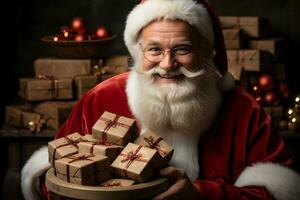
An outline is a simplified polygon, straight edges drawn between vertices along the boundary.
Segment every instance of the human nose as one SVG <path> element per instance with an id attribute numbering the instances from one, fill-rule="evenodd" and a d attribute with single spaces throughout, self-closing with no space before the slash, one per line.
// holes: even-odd
<path id="1" fill-rule="evenodd" d="M 173 56 L 171 51 L 164 51 L 164 54 L 162 59 L 159 64 L 160 67 L 166 70 L 170 70 L 174 68 L 175 66 L 175 64 Z"/>

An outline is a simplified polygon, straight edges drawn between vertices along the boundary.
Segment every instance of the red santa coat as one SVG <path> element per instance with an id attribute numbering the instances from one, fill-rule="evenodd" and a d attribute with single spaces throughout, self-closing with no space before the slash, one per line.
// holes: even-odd
<path id="1" fill-rule="evenodd" d="M 265 199 L 273 199 L 272 195 L 279 196 L 271 183 L 264 179 L 264 171 L 270 171 L 268 165 L 258 165 L 249 168 L 245 171 L 246 167 L 258 162 L 262 163 L 271 162 L 280 163 L 284 165 L 290 165 L 290 160 L 286 159 L 283 155 L 284 144 L 282 139 L 270 131 L 270 127 L 271 119 L 266 113 L 262 111 L 256 102 L 248 95 L 235 87 L 232 91 L 224 93 L 223 104 L 212 127 L 201 139 L 199 143 L 199 160 L 200 170 L 199 179 L 195 181 L 201 187 L 201 199 L 225 199 L 229 200 L 246 199 L 252 200 Z M 83 134 L 91 134 L 92 127 L 105 110 L 111 112 L 127 117 L 134 118 L 128 105 L 125 89 L 129 73 L 125 73 L 101 83 L 87 93 L 75 106 L 68 119 L 56 134 L 56 138 L 76 132 Z M 260 173 L 258 181 L 251 181 L 251 172 Z M 279 167 L 270 163 L 271 167 L 276 169 Z"/>

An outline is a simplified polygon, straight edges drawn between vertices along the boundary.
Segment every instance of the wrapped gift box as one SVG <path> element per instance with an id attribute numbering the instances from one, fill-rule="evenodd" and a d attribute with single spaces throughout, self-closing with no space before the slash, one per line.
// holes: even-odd
<path id="1" fill-rule="evenodd" d="M 233 16 L 220 16 L 220 21 L 223 28 L 238 28 L 242 29 L 245 34 L 249 37 L 254 37 L 254 38 L 266 36 L 268 31 L 268 24 L 269 24 L 267 19 L 257 16 L 249 16 L 245 17 Z"/>
<path id="2" fill-rule="evenodd" d="M 55 160 L 67 156 L 68 156 L 79 153 L 78 152 L 78 143 L 81 141 L 83 141 L 81 135 L 78 133 L 76 132 L 72 134 L 66 136 L 52 141 L 48 143 L 49 163 L 53 165 Z"/>
<path id="3" fill-rule="evenodd" d="M 241 30 L 237 28 L 232 28 L 234 29 L 223 29 L 224 40 L 225 42 L 226 49 L 239 49 L 243 48 L 243 39 Z"/>
<path id="4" fill-rule="evenodd" d="M 100 184 L 101 187 L 119 187 L 130 186 L 134 184 L 135 182 L 134 180 L 126 179 L 110 179 Z"/>
<path id="5" fill-rule="evenodd" d="M 73 99 L 72 80 L 73 79 L 56 79 L 49 77 L 47 77 L 42 78 L 21 78 L 20 81 L 20 90 L 19 95 L 23 98 L 29 101 L 38 101 L 55 100 L 53 99 L 62 100 Z"/>
<path id="6" fill-rule="evenodd" d="M 271 65 L 271 58 L 269 53 L 267 52 L 262 51 L 258 50 L 250 50 L 246 49 L 248 50 L 227 50 L 227 54 L 228 60 L 229 65 L 241 65 L 244 69 L 246 71 L 267 71 L 270 69 Z"/>
<path id="7" fill-rule="evenodd" d="M 159 136 L 155 133 L 151 131 L 147 131 L 141 135 L 136 139 L 134 143 L 140 145 L 153 149 L 157 150 L 157 151 L 161 157 L 159 161 L 155 161 L 154 163 L 158 165 L 155 166 L 151 165 L 156 168 L 161 168 L 167 165 L 168 163 L 171 159 L 174 152 L 174 148 L 172 147 L 167 143 Z"/>
<path id="8" fill-rule="evenodd" d="M 73 107 L 76 103 L 76 101 L 48 101 L 36 105 L 34 108 L 34 112 L 41 114 L 47 119 L 47 127 L 54 128 L 52 129 L 58 130 L 58 129 L 65 121 L 68 117 Z"/>
<path id="9" fill-rule="evenodd" d="M 98 140 L 94 139 L 92 135 L 86 135 L 82 138 L 85 140 L 87 140 L 87 142 L 80 142 L 78 145 L 79 149 L 79 153 L 92 153 L 96 155 L 102 155 L 107 156 L 110 163 L 112 163 L 115 159 L 120 153 L 123 149 L 124 148 L 123 146 L 115 145 L 107 141 L 103 140 Z"/>
<path id="10" fill-rule="evenodd" d="M 159 162 L 160 157 L 158 153 L 155 149 L 151 149 L 143 146 L 131 143 L 128 143 L 127 145 L 121 153 L 111 165 L 117 175 L 123 178 L 127 178 L 135 180 L 138 182 L 144 182 L 152 178 L 154 174 L 154 170 L 152 166 L 158 166 L 159 164 L 153 162 Z"/>
<path id="11" fill-rule="evenodd" d="M 85 59 L 67 59 L 47 58 L 39 58 L 34 61 L 34 69 L 36 77 L 37 77 L 41 75 L 48 76 L 52 76 L 60 78 L 66 77 L 69 78 L 73 78 L 76 76 L 83 75 L 87 75 L 91 73 L 92 69 L 93 66 L 98 64 L 99 60 Z"/>
<path id="12" fill-rule="evenodd" d="M 274 60 L 277 61 L 281 60 L 283 56 L 284 48 L 283 39 L 281 38 L 269 38 L 267 39 L 262 39 L 254 40 L 250 40 L 248 44 L 250 49 L 254 49 L 266 51 L 270 52 L 273 56 Z"/>
<path id="13" fill-rule="evenodd" d="M 97 76 L 92 75 L 89 75 L 85 76 L 78 76 L 74 78 L 76 89 L 76 95 L 77 99 L 80 99 L 86 92 L 92 88 L 97 85 L 98 81 L 98 80 Z"/>
<path id="14" fill-rule="evenodd" d="M 68 182 L 73 183 L 84 185 L 96 185 L 111 178 L 111 172 L 107 157 L 98 155 L 90 154 L 76 154 L 74 155 L 65 157 L 55 161 L 55 165 L 54 166 L 57 177 L 61 178 L 63 180 Z"/>
<path id="15" fill-rule="evenodd" d="M 5 109 L 5 124 L 19 127 L 23 127 L 28 128 L 32 131 L 34 131 L 39 132 L 44 125 L 45 125 L 46 121 L 40 114 L 31 112 L 29 111 L 31 110 L 29 106 L 21 105 L 16 105 L 14 106 L 6 106 Z"/>
<path id="16" fill-rule="evenodd" d="M 92 133 L 95 138 L 98 139 L 106 140 L 110 142 L 118 145 L 125 146 L 128 142 L 136 137 L 136 124 L 134 119 L 129 118 L 112 113 L 105 111 L 102 115 L 97 121 L 92 128 Z"/>

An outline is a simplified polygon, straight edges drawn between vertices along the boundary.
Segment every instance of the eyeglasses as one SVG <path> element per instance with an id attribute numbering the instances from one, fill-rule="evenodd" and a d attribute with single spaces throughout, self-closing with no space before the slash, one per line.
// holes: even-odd
<path id="1" fill-rule="evenodd" d="M 178 46 L 170 50 L 165 50 L 162 48 L 156 46 L 152 46 L 146 47 L 143 49 L 141 43 L 139 43 L 140 46 L 144 56 L 147 60 L 154 63 L 158 63 L 161 62 L 166 54 L 166 52 L 169 52 L 170 53 L 172 58 L 179 62 L 185 62 L 190 59 L 193 51 L 192 45 L 186 45 L 186 44 Z"/>

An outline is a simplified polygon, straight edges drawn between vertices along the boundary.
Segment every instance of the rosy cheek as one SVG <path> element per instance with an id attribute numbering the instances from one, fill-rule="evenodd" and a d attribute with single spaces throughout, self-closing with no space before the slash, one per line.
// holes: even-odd
<path id="1" fill-rule="evenodd" d="M 155 65 L 147 60 L 146 59 L 142 59 L 142 67 L 143 71 L 148 71 L 154 67 Z"/>

